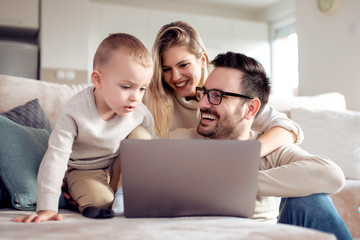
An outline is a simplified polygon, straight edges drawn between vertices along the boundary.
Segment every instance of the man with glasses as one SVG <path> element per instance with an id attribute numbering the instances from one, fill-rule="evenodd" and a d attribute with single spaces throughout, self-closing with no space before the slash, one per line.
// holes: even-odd
<path id="1" fill-rule="evenodd" d="M 277 222 L 301 226 L 335 234 L 338 239 L 352 239 L 350 233 L 334 206 L 328 194 L 335 193 L 343 187 L 345 180 L 341 169 L 328 158 L 309 154 L 294 144 L 290 144 L 280 148 L 261 159 L 259 173 L 257 199 L 253 218 L 262 221 L 272 220 Z M 197 88 L 197 97 L 201 114 L 201 119 L 197 129 L 178 129 L 170 133 L 170 138 L 198 138 L 252 140 L 257 139 L 258 134 L 249 130 L 255 118 L 267 103 L 270 92 L 270 84 L 263 67 L 254 59 L 238 53 L 229 52 L 218 56 L 211 62 L 215 68 L 208 77 L 204 86 Z M 280 209 L 279 204 L 281 198 Z"/>

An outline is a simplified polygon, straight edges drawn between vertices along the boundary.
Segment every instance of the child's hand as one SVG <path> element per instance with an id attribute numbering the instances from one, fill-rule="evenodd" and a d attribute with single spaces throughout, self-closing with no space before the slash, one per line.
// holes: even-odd
<path id="1" fill-rule="evenodd" d="M 22 216 L 12 219 L 12 221 L 17 222 L 22 222 L 27 223 L 32 222 L 36 223 L 41 222 L 54 220 L 58 221 L 62 220 L 62 215 L 57 213 L 57 212 L 49 210 L 41 210 L 43 211 L 38 211 L 37 213 L 25 216 Z"/>

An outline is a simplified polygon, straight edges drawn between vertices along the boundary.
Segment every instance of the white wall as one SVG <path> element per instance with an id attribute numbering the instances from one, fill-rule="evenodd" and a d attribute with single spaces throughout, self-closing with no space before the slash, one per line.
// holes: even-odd
<path id="1" fill-rule="evenodd" d="M 309 95 L 332 91 L 337 91 L 345 95 L 348 109 L 360 111 L 360 76 L 359 72 L 360 66 L 360 0 L 344 0 L 342 7 L 336 14 L 329 16 L 322 13 L 317 9 L 316 1 L 310 0 L 296 0 L 296 11 L 297 29 L 299 40 L 299 61 L 300 83 L 299 91 L 300 95 Z"/>
<path id="2" fill-rule="evenodd" d="M 210 12 L 208 16 L 205 10 L 198 14 L 195 10 L 187 11 L 184 6 L 179 7 L 180 10 L 145 8 L 141 6 L 130 6 L 85 0 L 65 0 L 61 1 L 53 0 L 42 1 L 41 30 L 41 68 L 58 68 L 81 69 L 87 71 L 91 71 L 92 60 L 95 50 L 102 39 L 112 32 L 128 32 L 140 38 L 150 50 L 157 32 L 161 26 L 175 20 L 184 20 L 196 27 L 203 39 L 211 59 L 218 53 L 229 50 L 243 52 L 256 58 L 264 65 L 268 73 L 270 73 L 270 55 L 267 22 L 274 13 L 265 12 L 256 17 L 265 21 L 240 20 L 241 15 L 238 20 L 233 12 L 230 19 Z M 300 95 L 310 95 L 333 91 L 338 91 L 345 95 L 348 109 L 360 110 L 360 100 L 358 93 L 360 86 L 360 81 L 357 69 L 360 63 L 360 0 L 344 0 L 342 7 L 335 15 L 329 16 L 323 14 L 317 9 L 316 0 L 295 0 L 296 12 L 297 30 L 299 38 L 299 49 Z M 177 7 L 172 5 L 173 9 Z"/>
<path id="3" fill-rule="evenodd" d="M 90 20 L 89 55 L 89 70 L 91 69 L 93 56 L 99 43 L 110 33 L 117 32 L 126 32 L 134 35 L 142 41 L 150 51 L 154 42 L 156 34 L 163 25 L 173 21 L 182 20 L 186 21 L 192 25 L 198 30 L 208 52 L 210 59 L 213 59 L 218 53 L 228 51 L 235 51 L 247 54 L 255 58 L 260 61 L 268 72 L 270 72 L 270 48 L 268 38 L 268 25 L 264 22 L 260 22 L 200 14 L 195 13 L 190 11 L 186 12 L 182 11 L 160 10 L 145 8 L 138 6 L 130 6 L 108 3 L 90 2 L 89 13 L 91 17 Z"/>
<path id="4" fill-rule="evenodd" d="M 227 9 L 217 12 L 214 7 L 200 8 L 192 8 L 192 5 L 185 5 L 180 1 L 167 4 L 158 4 L 158 8 L 149 7 L 149 3 L 134 5 L 106 2 L 86 0 L 61 0 L 43 0 L 41 6 L 41 31 L 40 35 L 41 55 L 41 79 L 46 81 L 65 82 L 71 84 L 88 81 L 92 68 L 92 59 L 99 44 L 109 33 L 120 32 L 126 32 L 134 35 L 142 41 L 150 51 L 158 31 L 163 25 L 172 21 L 181 20 L 187 21 L 198 30 L 207 48 L 210 59 L 214 58 L 218 53 L 231 50 L 247 54 L 259 60 L 270 74 L 270 48 L 268 38 L 268 24 L 264 21 L 240 20 L 240 18 L 250 18 L 252 13 L 245 15 L 246 11 L 239 13 L 239 19 L 235 18 L 236 11 L 232 11 L 229 17 L 225 17 L 221 14 Z M 58 73 L 71 73 L 76 74 L 76 79 L 62 79 Z"/>
<path id="5" fill-rule="evenodd" d="M 41 3 L 41 30 L 40 34 L 41 56 L 41 69 L 70 69 L 87 71 L 88 55 L 88 0 L 60 0 L 43 0 Z"/>

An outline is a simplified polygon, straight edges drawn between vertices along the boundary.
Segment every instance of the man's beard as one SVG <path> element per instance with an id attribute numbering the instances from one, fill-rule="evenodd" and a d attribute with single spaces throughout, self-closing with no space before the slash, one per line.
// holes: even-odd
<path id="1" fill-rule="evenodd" d="M 237 139 L 239 135 L 240 131 L 239 126 L 240 126 L 242 121 L 244 120 L 240 113 L 240 109 L 237 109 L 236 114 L 230 116 L 228 115 L 226 116 L 222 119 L 220 119 L 219 115 L 214 111 L 210 109 L 202 109 L 201 112 L 211 114 L 216 116 L 217 120 L 216 126 L 211 129 L 207 130 L 205 130 L 201 129 L 201 121 L 199 124 L 197 131 L 200 135 L 213 139 Z"/>

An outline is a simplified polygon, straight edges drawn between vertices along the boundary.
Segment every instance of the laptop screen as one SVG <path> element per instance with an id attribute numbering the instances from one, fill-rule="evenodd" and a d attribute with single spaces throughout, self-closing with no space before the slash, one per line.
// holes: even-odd
<path id="1" fill-rule="evenodd" d="M 260 142 L 256 141 L 221 140 L 186 140 L 182 139 L 172 140 L 168 139 L 148 140 L 142 140 L 126 139 L 121 142 L 120 153 L 122 177 L 124 196 L 125 217 L 168 217 L 191 216 L 226 216 L 249 217 L 253 215 L 256 197 L 260 155 Z"/>

